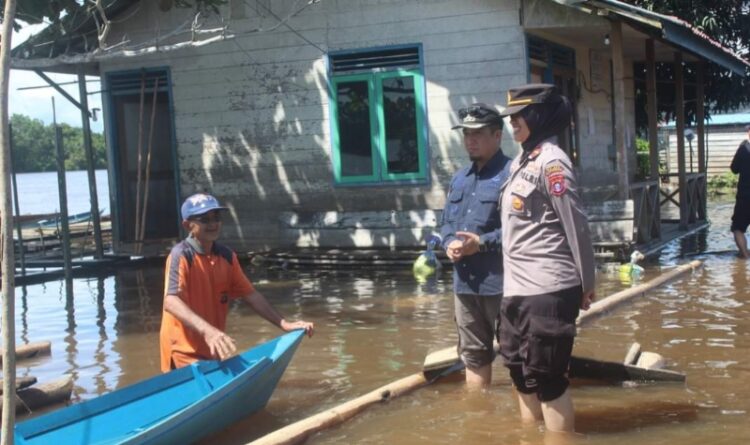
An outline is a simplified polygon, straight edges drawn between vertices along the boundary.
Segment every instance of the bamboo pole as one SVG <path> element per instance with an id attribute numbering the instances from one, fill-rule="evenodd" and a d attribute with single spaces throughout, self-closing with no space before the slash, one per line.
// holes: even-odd
<path id="1" fill-rule="evenodd" d="M 147 152 L 145 170 L 144 193 L 141 216 L 140 229 L 137 240 L 139 241 L 138 248 L 138 252 L 140 254 L 145 236 L 145 228 L 149 191 L 150 180 L 151 158 L 153 142 L 153 138 L 156 110 L 156 106 L 158 91 L 158 86 L 159 78 L 157 77 L 154 83 L 154 88 L 152 100 L 152 107 L 150 119 L 149 136 L 147 148 Z"/>
<path id="2" fill-rule="evenodd" d="M 644 295 L 648 291 L 675 279 L 686 273 L 697 269 L 702 266 L 702 262 L 698 260 L 694 260 L 689 263 L 677 267 L 651 280 L 631 288 L 615 293 L 600 301 L 593 303 L 588 310 L 580 314 L 577 320 L 577 325 L 581 326 L 607 314 L 623 303 L 636 297 Z"/>
<path id="3" fill-rule="evenodd" d="M 249 443 L 248 445 L 277 445 L 298 444 L 303 442 L 311 435 L 340 424 L 356 415 L 372 405 L 385 402 L 405 394 L 426 385 L 428 382 L 423 373 L 419 372 L 403 378 L 381 387 L 362 396 L 280 429 Z"/>
<path id="4" fill-rule="evenodd" d="M 5 0 L 5 4 L 2 26 L 0 33 L 0 179 L 0 249 L 2 280 L 2 343 L 4 350 L 2 355 L 8 371 L 4 373 L 2 399 L 4 408 L 2 414 L 0 445 L 9 445 L 14 443 L 14 431 L 16 402 L 15 397 L 16 376 L 15 363 L 15 264 L 12 229 L 13 231 L 10 185 L 8 92 L 10 69 L 10 54 L 13 24 L 15 19 L 16 0 Z"/>
<path id="5" fill-rule="evenodd" d="M 143 121 L 145 94 L 145 90 L 146 80 L 144 71 L 141 78 L 140 100 L 139 111 L 138 143 L 137 146 L 137 171 L 136 192 L 135 217 L 134 240 L 136 243 L 135 249 L 136 253 L 140 253 L 140 245 L 137 244 L 138 240 L 140 217 L 140 209 L 141 181 L 142 149 Z"/>

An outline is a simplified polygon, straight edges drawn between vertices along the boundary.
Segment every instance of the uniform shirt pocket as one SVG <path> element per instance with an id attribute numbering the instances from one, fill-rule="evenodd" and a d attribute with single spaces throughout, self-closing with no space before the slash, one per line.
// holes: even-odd
<path id="1" fill-rule="evenodd" d="M 454 189 L 449 192 L 447 205 L 446 206 L 446 219 L 448 222 L 452 222 L 456 221 L 460 213 L 461 204 L 463 200 L 463 190 L 459 189 Z"/>
<path id="2" fill-rule="evenodd" d="M 473 217 L 478 224 L 484 226 L 484 225 L 493 226 L 492 221 L 495 221 L 495 225 L 499 224 L 497 209 L 500 192 L 500 187 L 495 184 L 491 185 L 486 185 L 478 187 L 476 194 L 476 203 L 473 208 L 474 217 Z"/>
<path id="3" fill-rule="evenodd" d="M 531 215 L 531 210 L 533 207 L 533 202 L 536 188 L 534 184 L 525 182 L 523 183 L 515 184 L 507 189 L 505 191 L 510 193 L 510 203 L 508 211 L 511 216 L 522 218 L 529 218 Z"/>

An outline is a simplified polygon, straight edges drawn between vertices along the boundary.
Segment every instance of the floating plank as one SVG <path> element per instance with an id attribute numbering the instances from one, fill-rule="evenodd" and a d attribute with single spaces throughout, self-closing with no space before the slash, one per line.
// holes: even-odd
<path id="1" fill-rule="evenodd" d="M 623 364 L 628 365 L 634 365 L 637 361 L 641 353 L 641 346 L 638 342 L 634 342 L 629 349 L 624 359 Z"/>
<path id="2" fill-rule="evenodd" d="M 36 377 L 30 376 L 25 376 L 23 377 L 17 377 L 15 384 L 16 390 L 24 389 L 36 383 L 37 381 Z M 0 379 L 0 395 L 4 394 L 3 393 L 3 379 Z"/>
<path id="3" fill-rule="evenodd" d="M 32 358 L 40 356 L 48 356 L 51 352 L 51 343 L 48 341 L 44 341 L 40 342 L 35 342 L 22 345 L 16 347 L 16 359 L 19 360 Z M 0 350 L 0 367 L 2 364 L 2 350 Z"/>
<path id="4" fill-rule="evenodd" d="M 569 373 L 570 378 L 602 380 L 612 382 L 637 381 L 665 381 L 684 382 L 686 378 L 685 374 L 679 372 L 661 369 L 653 369 L 632 365 L 573 356 L 570 360 Z M 430 353 L 425 359 L 423 369 L 425 373 L 444 369 L 449 366 L 453 366 L 460 362 L 457 352 L 456 347 L 449 347 Z"/>
<path id="5" fill-rule="evenodd" d="M 571 357 L 569 372 L 569 378 L 604 380 L 611 382 L 640 381 L 681 382 L 686 382 L 686 377 L 684 373 L 663 369 L 652 369 L 631 365 L 614 362 L 603 361 L 587 358 L 575 357 Z"/>

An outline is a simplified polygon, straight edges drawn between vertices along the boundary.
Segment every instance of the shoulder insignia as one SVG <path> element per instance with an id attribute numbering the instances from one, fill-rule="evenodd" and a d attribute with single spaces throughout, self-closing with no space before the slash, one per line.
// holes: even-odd
<path id="1" fill-rule="evenodd" d="M 531 160 L 535 159 L 541 152 L 542 148 L 543 147 L 539 146 L 535 148 L 530 152 L 528 159 Z"/>
<path id="2" fill-rule="evenodd" d="M 555 173 L 550 175 L 546 175 L 549 183 L 549 190 L 550 194 L 557 197 L 561 196 L 565 193 L 567 189 L 566 185 L 565 176 L 560 173 Z"/>
<path id="3" fill-rule="evenodd" d="M 563 167 L 559 163 L 555 163 L 555 164 L 550 165 L 545 168 L 545 175 L 548 176 L 558 173 L 563 173 Z"/>

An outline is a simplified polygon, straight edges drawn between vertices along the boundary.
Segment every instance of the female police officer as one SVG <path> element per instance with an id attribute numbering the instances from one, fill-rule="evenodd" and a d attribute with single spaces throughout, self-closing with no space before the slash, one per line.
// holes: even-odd
<path id="1" fill-rule="evenodd" d="M 574 410 L 568 391 L 567 369 L 573 345 L 579 308 L 587 309 L 594 296 L 594 260 L 588 225 L 577 190 L 575 175 L 569 158 L 553 141 L 554 137 L 565 129 L 571 122 L 571 107 L 569 101 L 558 93 L 552 84 L 531 84 L 508 90 L 508 108 L 501 114 L 511 117 L 514 139 L 522 144 L 523 150 L 514 160 L 500 199 L 504 274 L 504 297 L 501 304 L 500 351 L 518 393 L 521 415 L 524 421 L 544 420 L 548 431 L 574 431 Z"/>

